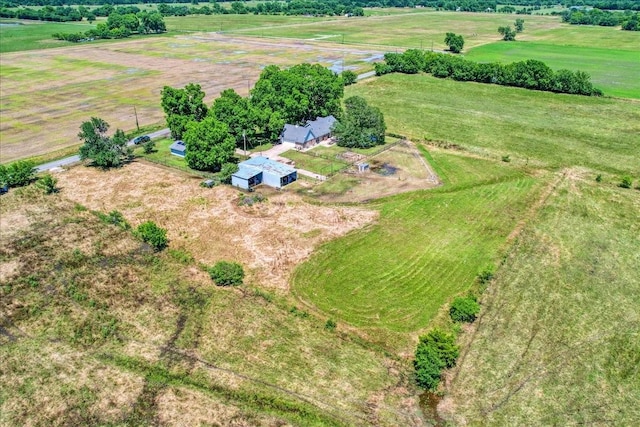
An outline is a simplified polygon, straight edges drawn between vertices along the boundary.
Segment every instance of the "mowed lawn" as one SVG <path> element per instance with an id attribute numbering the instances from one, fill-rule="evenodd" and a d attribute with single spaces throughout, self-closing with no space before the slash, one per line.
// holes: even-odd
<path id="1" fill-rule="evenodd" d="M 432 152 L 434 165 L 447 183 L 439 189 L 415 192 L 388 198 L 376 205 L 380 211 L 380 219 L 376 225 L 329 243 L 322 247 L 311 259 L 296 270 L 292 279 L 293 289 L 303 300 L 310 302 L 337 319 L 371 332 L 378 338 L 387 331 L 409 333 L 426 328 L 442 306 L 454 295 L 463 293 L 471 287 L 477 274 L 486 267 L 494 264 L 509 235 L 535 199 L 543 179 L 537 180 L 503 163 L 452 155 L 443 151 Z"/>
<path id="2" fill-rule="evenodd" d="M 459 369 L 453 374 L 448 407 L 455 408 L 454 413 L 447 416 L 456 425 L 637 425 L 640 418 L 640 376 L 640 274 L 640 191 L 617 188 L 617 180 L 605 179 L 601 184 L 579 170 L 572 170 L 552 195 L 534 222 L 522 235 L 483 298 L 482 314 L 468 350 L 458 361 Z"/>
<path id="3" fill-rule="evenodd" d="M 563 69 L 578 70 L 586 72 L 591 75 L 593 84 L 609 96 L 636 98 L 640 98 L 640 38 L 636 50 L 629 50 L 592 47 L 582 47 L 532 42 L 516 42 L 512 43 L 500 42 L 485 45 L 474 48 L 465 54 L 465 58 L 480 62 L 495 62 L 508 63 L 530 59 L 536 59 L 544 62 L 554 70 Z"/>
<path id="4" fill-rule="evenodd" d="M 389 131 L 409 136 L 412 140 L 443 141 L 459 145 L 479 155 L 497 159 L 507 155 L 516 163 L 555 168 L 571 165 L 585 166 L 600 171 L 621 174 L 640 175 L 640 148 L 638 136 L 640 132 L 640 106 L 636 100 L 613 99 L 557 94 L 491 85 L 439 79 L 426 75 L 409 75 L 393 74 L 347 87 L 347 96 L 360 95 L 383 111 Z"/>

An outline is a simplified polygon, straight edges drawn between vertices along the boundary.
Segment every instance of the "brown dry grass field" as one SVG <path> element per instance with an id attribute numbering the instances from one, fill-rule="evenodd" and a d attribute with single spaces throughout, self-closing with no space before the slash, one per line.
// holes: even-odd
<path id="1" fill-rule="evenodd" d="M 82 166 L 56 173 L 61 193 L 47 197 L 34 186 L 13 190 L 0 200 L 0 378 L 0 425 L 149 425 L 197 425 L 215 420 L 218 425 L 257 426 L 288 425 L 419 425 L 423 423 L 416 397 L 406 375 L 406 362 L 375 348 L 345 328 L 335 333 L 324 330 L 325 319 L 291 305 L 285 291 L 290 270 L 323 242 L 375 221 L 378 213 L 360 208 L 315 206 L 292 192 L 267 192 L 267 200 L 252 207 L 238 207 L 238 192 L 227 187 L 201 188 L 197 179 L 181 173 L 136 161 L 120 169 L 107 172 Z M 101 222 L 91 211 L 108 212 L 117 208 L 133 226 L 149 219 L 168 229 L 170 248 L 157 254 L 135 239 L 129 231 Z M 234 289 L 216 288 L 200 266 L 224 259 L 242 262 L 249 270 L 244 286 Z"/>
<path id="2" fill-rule="evenodd" d="M 134 163 L 116 171 L 105 171 L 95 168 L 76 167 L 58 174 L 59 184 L 69 199 L 90 209 L 107 212 L 115 209 L 123 213 L 133 226 L 151 219 L 167 230 L 173 247 L 184 249 L 195 256 L 197 261 L 210 265 L 220 260 L 233 259 L 250 268 L 249 282 L 281 290 L 288 290 L 288 277 L 293 267 L 309 256 L 317 245 L 372 222 L 377 218 L 377 211 L 348 207 L 326 207 L 305 203 L 301 197 L 289 192 L 277 192 L 264 186 L 258 191 L 266 195 L 267 201 L 250 206 L 238 206 L 238 200 L 245 195 L 227 186 L 209 189 L 198 186 L 200 179 L 173 170 L 142 162 Z M 108 178 L 109 185 L 102 184 Z"/>
<path id="3" fill-rule="evenodd" d="M 207 95 L 206 102 L 210 103 L 223 89 L 232 88 L 246 96 L 249 87 L 258 79 L 262 67 L 272 64 L 288 66 L 303 62 L 311 62 L 329 66 L 341 62 L 358 63 L 364 71 L 372 67 L 365 59 L 382 52 L 374 49 L 353 49 L 335 44 L 306 42 L 285 42 L 233 37 L 212 33 L 195 34 L 42 50 L 8 53 L 0 56 L 0 92 L 2 119 L 0 123 L 0 162 L 4 163 L 79 145 L 77 134 L 81 123 L 94 115 L 105 119 L 114 128 L 121 128 L 126 131 L 135 129 L 134 105 L 141 126 L 159 123 L 164 119 L 160 103 L 160 93 L 164 86 L 182 87 L 191 82 L 200 84 Z"/>

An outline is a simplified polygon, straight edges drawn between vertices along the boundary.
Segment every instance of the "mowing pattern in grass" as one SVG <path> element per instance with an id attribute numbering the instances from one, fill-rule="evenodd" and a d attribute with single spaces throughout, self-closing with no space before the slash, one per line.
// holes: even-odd
<path id="1" fill-rule="evenodd" d="M 454 376 L 451 395 L 455 409 L 454 424 L 525 425 L 636 425 L 640 417 L 640 379 L 638 369 L 640 365 L 640 262 L 640 194 L 634 190 L 623 190 L 610 183 L 599 184 L 577 171 L 572 171 L 541 210 L 537 221 L 525 231 L 504 265 L 497 272 L 497 281 L 491 285 L 484 297 L 481 319 L 468 351 L 459 361 L 459 371 Z"/>
<path id="2" fill-rule="evenodd" d="M 463 146 L 481 154 L 499 158 L 508 154 L 513 161 L 524 163 L 529 162 L 548 167 L 561 167 L 567 165 L 580 165 L 614 173 L 640 175 L 638 135 L 640 135 L 640 110 L 636 101 L 629 100 L 598 98 L 556 94 L 490 85 L 439 79 L 425 75 L 407 75 L 393 74 L 347 87 L 346 96 L 360 95 L 381 109 L 390 131 L 407 135 L 414 140 L 445 141 Z"/>
<path id="3" fill-rule="evenodd" d="M 325 245 L 311 259 L 296 270 L 292 281 L 294 290 L 302 297 L 339 319 L 361 327 L 385 328 L 396 332 L 412 332 L 425 328 L 442 305 L 453 295 L 468 289 L 479 271 L 495 261 L 507 237 L 537 192 L 534 179 L 508 167 L 483 160 L 465 158 L 437 152 L 432 156 L 454 184 L 428 192 L 416 192 L 387 199 L 379 205 L 381 216 L 377 225 Z"/>
<path id="4" fill-rule="evenodd" d="M 466 58 L 481 62 L 495 62 L 508 63 L 530 59 L 536 59 L 544 62 L 554 70 L 567 69 L 574 71 L 584 71 L 591 75 L 594 86 L 602 90 L 606 95 L 611 96 L 634 98 L 640 98 L 640 53 L 638 49 L 632 50 L 609 49 L 590 47 L 581 47 L 541 43 L 524 42 L 510 43 L 498 42 L 477 47 L 466 53 Z"/>

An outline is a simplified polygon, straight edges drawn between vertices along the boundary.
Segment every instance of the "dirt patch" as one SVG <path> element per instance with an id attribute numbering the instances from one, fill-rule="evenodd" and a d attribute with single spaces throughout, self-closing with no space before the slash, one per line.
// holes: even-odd
<path id="1" fill-rule="evenodd" d="M 413 144 L 409 142 L 403 142 L 379 154 L 360 161 L 369 164 L 369 168 L 363 172 L 359 172 L 356 166 L 332 177 L 326 182 L 316 188 L 307 188 L 307 194 L 317 195 L 320 200 L 335 202 L 363 202 L 400 193 L 435 187 L 441 185 L 438 178 Z"/>
<path id="2" fill-rule="evenodd" d="M 137 162 L 117 170 L 108 171 L 78 166 L 59 176 L 59 184 L 66 197 L 93 210 L 105 212 L 118 209 L 134 227 L 149 219 L 168 229 L 170 247 L 187 249 L 198 261 L 208 264 L 221 260 L 234 260 L 242 263 L 248 270 L 247 282 L 257 283 L 284 290 L 288 289 L 288 277 L 294 266 L 309 256 L 320 243 L 339 236 L 375 220 L 378 212 L 357 208 L 317 206 L 306 203 L 298 195 L 288 192 L 279 192 L 264 188 L 259 190 L 267 199 L 251 206 L 240 206 L 239 191 L 227 186 L 210 189 L 199 187 L 201 179 L 145 163 Z"/>

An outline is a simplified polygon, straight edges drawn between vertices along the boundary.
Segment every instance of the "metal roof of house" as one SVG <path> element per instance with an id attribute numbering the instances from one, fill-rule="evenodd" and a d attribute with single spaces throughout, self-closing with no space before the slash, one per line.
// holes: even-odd
<path id="1" fill-rule="evenodd" d="M 284 129 L 282 134 L 283 140 L 291 142 L 303 144 L 308 141 L 316 138 L 320 138 L 331 133 L 331 128 L 337 120 L 334 116 L 331 115 L 326 117 L 317 117 L 316 120 L 310 121 L 312 120 L 307 121 L 305 125 L 301 126 L 288 124 L 285 124 Z"/>
<path id="2" fill-rule="evenodd" d="M 248 180 L 249 179 L 263 172 L 262 171 L 262 170 L 249 166 L 244 165 L 240 162 L 238 171 L 233 174 L 232 176 L 239 178 Z"/>
<path id="3" fill-rule="evenodd" d="M 315 121 L 308 121 L 307 123 L 310 127 L 313 133 L 319 137 L 330 134 L 331 133 L 331 129 L 334 124 L 337 120 L 334 116 L 331 115 L 326 117 L 317 117 Z"/>
<path id="4" fill-rule="evenodd" d="M 181 152 L 185 152 L 186 150 L 186 145 L 183 141 L 179 140 L 177 141 L 176 141 L 170 146 L 170 150 L 173 150 Z"/>
<path id="5" fill-rule="evenodd" d="M 267 157 L 258 156 L 249 159 L 238 164 L 241 171 L 244 168 L 267 172 L 281 177 L 287 176 L 292 173 L 296 172 L 296 169 L 282 163 L 265 158 Z"/>
<path id="6" fill-rule="evenodd" d="M 286 123 L 283 132 L 283 139 L 290 142 L 299 143 L 303 144 L 308 141 L 314 139 L 316 137 L 311 130 L 309 124 L 302 126 L 287 124 Z"/>

